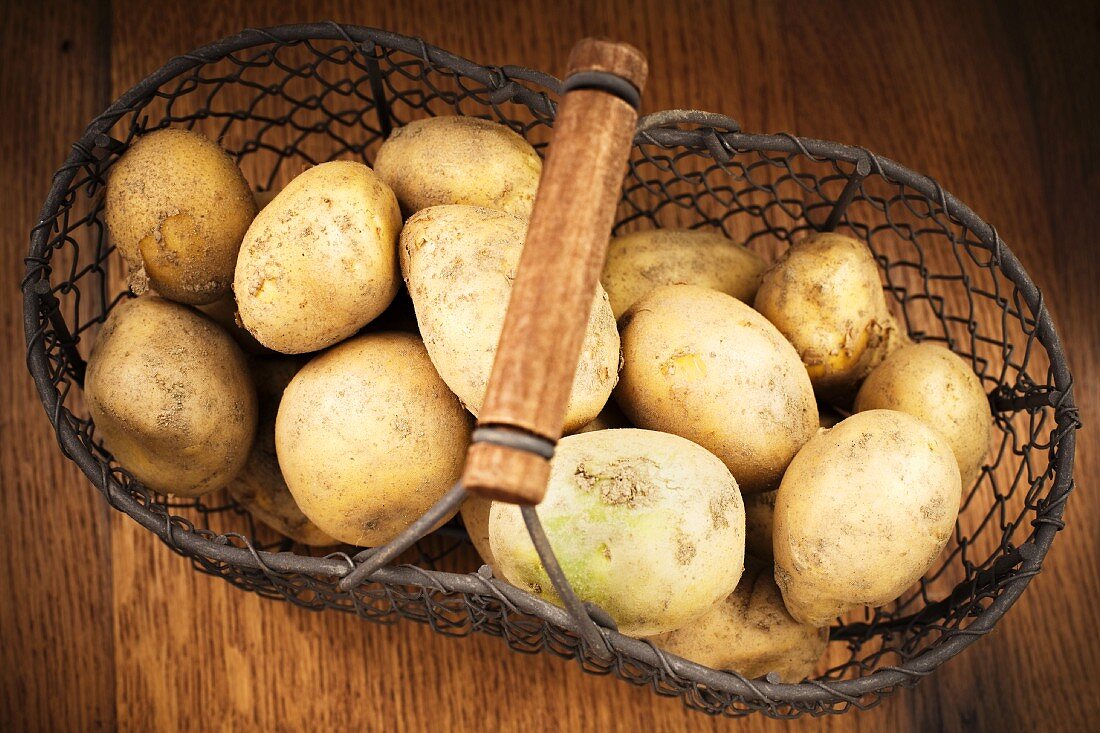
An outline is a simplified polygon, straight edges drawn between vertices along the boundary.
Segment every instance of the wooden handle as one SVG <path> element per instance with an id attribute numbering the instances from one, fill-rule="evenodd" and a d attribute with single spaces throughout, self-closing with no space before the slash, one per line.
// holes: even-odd
<path id="1" fill-rule="evenodd" d="M 633 46 L 586 38 L 571 51 L 566 87 L 576 82 L 561 100 L 525 242 L 479 420 L 479 426 L 512 428 L 556 442 L 561 436 L 565 413 L 609 239 L 637 119 L 637 109 L 622 97 L 640 95 L 648 70 L 644 56 Z M 463 480 L 467 489 L 484 497 L 516 503 L 538 504 L 545 494 L 550 462 L 529 451 L 487 442 L 474 442 L 469 449 Z M 615 80 L 591 72 L 615 75 Z"/>

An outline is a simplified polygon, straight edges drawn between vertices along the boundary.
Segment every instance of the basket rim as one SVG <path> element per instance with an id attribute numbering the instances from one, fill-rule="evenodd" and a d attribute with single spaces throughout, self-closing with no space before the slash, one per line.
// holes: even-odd
<path id="1" fill-rule="evenodd" d="M 684 680 L 765 704 L 850 704 L 858 707 L 862 696 L 913 684 L 988 632 L 1016 601 L 1040 567 L 1062 523 L 1065 501 L 1074 487 L 1072 473 L 1078 424 L 1070 371 L 1063 346 L 1040 290 L 995 229 L 931 178 L 860 147 L 786 134 L 754 134 L 741 132 L 739 123 L 723 115 L 670 109 L 641 119 L 635 143 L 650 141 L 666 145 L 705 146 L 715 137 L 727 151 L 797 152 L 816 159 L 833 159 L 868 166 L 873 173 L 906 185 L 940 203 L 945 213 L 975 233 L 1005 276 L 1017 287 L 1036 322 L 1036 337 L 1048 354 L 1055 389 L 1051 401 L 1059 436 L 1051 446 L 1051 466 L 1057 475 L 1033 523 L 1036 532 L 1018 548 L 1020 568 L 1003 583 L 1001 592 L 966 628 L 899 665 L 880 668 L 856 679 L 788 683 L 746 679 L 739 674 L 711 669 L 656 649 L 651 644 L 603 628 L 604 636 L 617 651 L 650 665 L 661 666 Z M 372 48 L 376 44 L 411 54 L 448 67 L 493 89 L 511 83 L 512 100 L 530 106 L 554 104 L 546 94 L 509 80 L 529 81 L 557 94 L 562 82 L 550 74 L 519 66 L 487 67 L 429 44 L 421 39 L 370 27 L 328 22 L 248 29 L 173 58 L 125 92 L 91 122 L 55 174 L 32 235 L 22 286 L 27 365 L 63 453 L 75 463 L 116 510 L 122 511 L 178 552 L 267 573 L 294 573 L 342 578 L 351 568 L 350 559 L 267 552 L 216 541 L 171 523 L 134 498 L 84 445 L 62 415 L 63 397 L 52 383 L 41 323 L 49 317 L 49 282 L 47 250 L 51 224 L 79 168 L 89 162 L 107 130 L 162 84 L 196 67 L 221 60 L 232 53 L 257 46 L 318 40 L 341 41 Z M 474 574 L 457 574 L 404 566 L 386 566 L 375 572 L 369 580 L 469 595 L 503 595 L 520 610 L 570 632 L 579 632 L 579 625 L 568 612 L 504 582 Z M 701 129 L 680 129 L 680 125 L 706 126 Z"/>

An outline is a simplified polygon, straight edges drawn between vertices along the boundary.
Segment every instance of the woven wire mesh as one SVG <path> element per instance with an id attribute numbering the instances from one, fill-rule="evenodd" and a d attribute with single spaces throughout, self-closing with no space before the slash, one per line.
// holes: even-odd
<path id="1" fill-rule="evenodd" d="M 472 114 L 507 124 L 542 150 L 553 123 L 558 80 L 524 68 L 480 66 L 414 39 L 371 29 L 329 23 L 246 32 L 170 61 L 95 120 L 58 173 L 32 238 L 24 290 L 29 366 L 61 445 L 115 508 L 131 516 L 200 569 L 253 592 L 313 609 L 334 608 L 385 624 L 405 617 L 429 624 L 439 633 L 462 636 L 476 631 L 501 637 L 516 652 L 549 652 L 576 660 L 589 672 L 615 675 L 710 713 L 734 716 L 760 711 L 777 718 L 869 707 L 896 688 L 913 684 L 992 627 L 1038 570 L 1055 533 L 1070 490 L 1076 415 L 1065 357 L 1039 292 L 995 231 L 933 181 L 866 150 L 785 135 L 748 135 L 730 118 L 694 112 L 663 112 L 641 120 L 615 226 L 618 233 L 655 226 L 715 227 L 771 258 L 805 232 L 834 227 L 868 243 L 876 257 L 895 310 L 914 339 L 940 341 L 968 360 L 992 397 L 997 440 L 977 481 L 967 489 L 954 536 L 937 563 L 915 587 L 893 604 L 839 619 L 816 678 L 794 685 L 706 669 L 605 629 L 612 657 L 599 656 L 580 638 L 575 618 L 485 573 L 455 522 L 436 532 L 354 591 L 339 590 L 338 581 L 353 567 L 352 548 L 323 555 L 267 531 L 222 492 L 193 501 L 173 501 L 142 486 L 102 448 L 80 399 L 83 364 L 97 328 L 126 293 L 123 266 L 102 225 L 102 193 L 107 172 L 138 135 L 169 125 L 197 129 L 224 144 L 257 190 L 277 189 L 310 165 L 339 157 L 369 162 L 378 144 L 395 127 L 423 115 Z"/>

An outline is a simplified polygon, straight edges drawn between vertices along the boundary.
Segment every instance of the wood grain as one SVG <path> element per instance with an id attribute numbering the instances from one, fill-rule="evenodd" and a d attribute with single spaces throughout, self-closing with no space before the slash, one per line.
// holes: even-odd
<path id="1" fill-rule="evenodd" d="M 26 368 L 21 301 L 18 291 L 31 228 L 37 220 L 52 175 L 85 124 L 109 102 L 108 77 L 106 6 L 95 2 L 70 7 L 51 2 L 35 8 L 25 4 L 4 8 L 3 59 L 0 75 L 2 190 L 0 229 L 5 290 L 0 321 L 0 510 L 4 519 L 0 534 L 0 644 L 0 730 L 110 730 L 115 722 L 110 549 L 108 541 L 108 508 L 75 465 L 62 458 Z"/>
<path id="2" fill-rule="evenodd" d="M 0 389 L 0 499 L 6 520 L 0 532 L 0 571 L 8 591 L 0 602 L 0 730 L 163 730 L 753 730 L 824 729 L 834 731 L 1088 730 L 1100 715 L 1090 676 L 1097 668 L 1100 581 L 1100 502 L 1093 486 L 1100 475 L 1100 438 L 1092 423 L 1100 413 L 1100 263 L 1096 247 L 1098 51 L 1096 4 L 905 2 L 586 3 L 575 0 L 469 2 L 161 3 L 118 0 L 112 4 L 52 2 L 32 9 L 6 2 L 2 73 L 3 255 L 9 290 L 1 320 L 4 368 Z M 32 225 L 54 169 L 91 115 L 169 57 L 241 28 L 321 18 L 372 25 L 415 34 L 480 62 L 560 69 L 575 40 L 596 34 L 635 44 L 649 57 L 651 69 L 643 111 L 680 106 L 727 112 L 751 130 L 781 130 L 860 144 L 933 175 L 995 225 L 1043 289 L 1069 353 L 1085 430 L 1080 435 L 1074 497 L 1045 569 L 995 631 L 912 690 L 900 692 L 872 711 L 818 721 L 714 720 L 612 679 L 588 676 L 561 659 L 513 655 L 496 638 L 443 639 L 417 624 L 378 627 L 341 614 L 316 614 L 260 599 L 198 573 L 125 517 L 109 511 L 76 469 L 59 454 L 25 371 L 16 283 Z"/>

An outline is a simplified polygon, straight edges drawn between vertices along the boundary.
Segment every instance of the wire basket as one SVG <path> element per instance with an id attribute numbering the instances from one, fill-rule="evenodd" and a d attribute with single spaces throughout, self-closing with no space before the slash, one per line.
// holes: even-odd
<path id="1" fill-rule="evenodd" d="M 369 28 L 325 23 L 246 31 L 171 60 L 95 118 L 58 172 L 32 235 L 23 290 L 28 365 L 60 445 L 114 508 L 127 514 L 200 569 L 242 588 L 312 609 L 333 608 L 383 623 L 409 617 L 454 637 L 479 632 L 501 637 L 514 651 L 551 653 L 576 660 L 588 672 L 614 675 L 709 713 L 737 716 L 759 711 L 777 718 L 871 707 L 892 690 L 912 685 L 991 629 L 1037 573 L 1057 531 L 1071 489 L 1077 415 L 1066 358 L 1041 293 L 994 229 L 934 181 L 864 149 L 781 134 L 748 134 L 727 116 L 669 110 L 640 119 L 618 213 L 615 233 L 656 226 L 712 227 L 771 258 L 808 230 L 840 229 L 867 243 L 875 254 L 889 297 L 913 339 L 942 342 L 969 362 L 989 394 L 995 417 L 995 444 L 975 485 L 965 488 L 962 510 L 949 546 L 922 580 L 894 604 L 846 618 L 831 629 L 830 651 L 816 678 L 792 685 L 708 669 L 616 632 L 599 614 L 572 614 L 477 570 L 460 524 L 453 523 L 417 543 L 413 551 L 373 572 L 366 583 L 344 591 L 339 582 L 371 554 L 351 550 L 319 556 L 265 531 L 229 499 L 171 500 L 142 486 L 101 446 L 80 397 L 88 347 L 113 306 L 127 296 L 121 257 L 114 254 L 102 222 L 102 196 L 107 172 L 138 135 L 167 125 L 199 129 L 231 151 L 254 187 L 275 189 L 309 166 L 335 157 L 370 161 L 373 151 L 394 127 L 426 115 L 476 115 L 507 124 L 542 151 L 554 122 L 559 80 L 528 68 L 481 66 L 416 39 Z"/>

